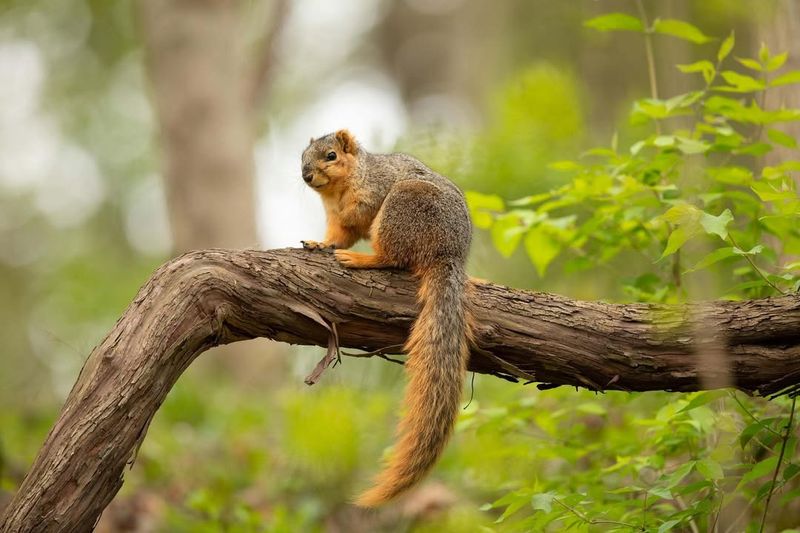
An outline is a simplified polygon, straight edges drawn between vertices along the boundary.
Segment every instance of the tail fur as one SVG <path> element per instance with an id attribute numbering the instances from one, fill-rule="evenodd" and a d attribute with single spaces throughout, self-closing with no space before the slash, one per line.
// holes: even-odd
<path id="1" fill-rule="evenodd" d="M 409 355 L 406 365 L 409 380 L 405 395 L 405 414 L 398 427 L 398 441 L 393 454 L 384 470 L 377 477 L 374 486 L 356 499 L 355 503 L 360 506 L 373 507 L 384 503 L 410 488 L 425 476 L 432 468 L 441 454 L 452 432 L 459 410 L 462 387 L 466 370 L 471 335 L 466 306 L 464 268 L 459 262 L 447 262 L 417 272 L 421 279 L 418 297 L 422 305 L 420 314 L 412 329 L 405 349 Z"/>

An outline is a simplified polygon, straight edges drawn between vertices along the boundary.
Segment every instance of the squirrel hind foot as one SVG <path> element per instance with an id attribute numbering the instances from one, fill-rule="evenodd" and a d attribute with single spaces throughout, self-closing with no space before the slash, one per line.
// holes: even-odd
<path id="1" fill-rule="evenodd" d="M 336 250 L 334 253 L 336 260 L 343 266 L 349 268 L 390 268 L 394 266 L 393 264 L 378 254 L 370 254 L 355 252 L 347 250 Z"/>

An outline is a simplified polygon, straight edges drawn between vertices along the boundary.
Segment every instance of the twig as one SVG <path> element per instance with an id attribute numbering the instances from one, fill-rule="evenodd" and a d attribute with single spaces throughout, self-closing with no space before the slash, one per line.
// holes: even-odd
<path id="1" fill-rule="evenodd" d="M 792 400 L 790 416 L 783 435 L 782 436 L 782 443 L 778 459 L 767 496 L 765 504 L 759 532 L 763 533 L 767 516 L 769 505 L 774 491 L 777 478 L 782 464 L 788 439 L 792 429 L 795 411 L 796 401 L 796 395 Z"/>
<path id="2" fill-rule="evenodd" d="M 473 350 L 483 356 L 494 361 L 510 374 L 518 378 L 526 380 L 526 381 L 535 382 L 536 380 L 535 376 L 520 369 L 516 366 L 508 362 L 488 351 L 482 349 L 474 345 Z"/>
<path id="3" fill-rule="evenodd" d="M 644 531 L 647 529 L 647 504 L 648 492 L 646 489 L 644 493 L 643 512 L 642 523 L 641 530 Z"/>
<path id="4" fill-rule="evenodd" d="M 329 330 L 328 345 L 326 354 L 317 364 L 312 372 L 305 378 L 304 383 L 310 386 L 315 384 L 319 379 L 326 369 L 336 362 L 341 362 L 341 354 L 339 350 L 338 334 L 335 323 L 331 323 L 331 329 Z"/>
<path id="5" fill-rule="evenodd" d="M 384 354 L 374 354 L 378 357 L 387 361 L 395 363 L 400 365 L 403 366 L 405 365 L 405 362 L 401 360 L 392 358 Z"/>
<path id="6" fill-rule="evenodd" d="M 645 50 L 647 61 L 648 72 L 651 96 L 654 100 L 658 100 L 658 95 L 657 80 L 654 54 L 652 42 L 652 37 L 647 16 L 642 0 L 636 0 L 636 4 L 644 27 Z M 660 122 L 656 119 L 654 119 L 657 134 L 661 134 Z"/>
<path id="7" fill-rule="evenodd" d="M 472 402 L 474 398 L 474 388 L 475 372 L 472 372 L 471 383 L 470 382 L 471 390 L 470 398 L 469 400 L 463 409 L 466 410 Z"/>
<path id="8" fill-rule="evenodd" d="M 393 345 L 390 345 L 373 351 L 357 353 L 358 352 L 340 352 L 345 356 L 366 358 L 376 356 L 387 361 L 402 365 L 404 366 L 404 362 L 400 360 L 389 357 L 387 354 L 394 354 L 402 351 L 403 345 L 401 344 L 397 344 Z"/>
<path id="9" fill-rule="evenodd" d="M 713 521 L 709 529 L 709 533 L 718 533 L 718 523 L 722 508 L 724 500 L 724 493 L 721 493 L 719 496 L 720 499 L 718 508 Z"/>
<path id="10" fill-rule="evenodd" d="M 792 398 L 800 394 L 800 385 L 791 385 L 769 395 L 767 399 L 772 400 L 778 397 L 782 396 L 787 395 Z M 785 380 L 786 376 L 781 378 Z M 774 382 L 778 380 L 773 380 Z"/>
<path id="11" fill-rule="evenodd" d="M 394 344 L 371 351 L 363 352 L 359 353 L 353 352 L 342 352 L 343 355 L 353 357 L 364 357 L 381 356 L 387 354 L 397 354 L 403 348 L 403 344 Z"/>

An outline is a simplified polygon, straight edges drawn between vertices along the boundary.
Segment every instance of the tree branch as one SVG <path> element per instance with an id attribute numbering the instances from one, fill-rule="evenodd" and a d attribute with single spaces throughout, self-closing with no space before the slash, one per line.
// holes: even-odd
<path id="1" fill-rule="evenodd" d="M 266 337 L 292 343 L 328 346 L 334 324 L 340 346 L 378 352 L 389 346 L 403 344 L 416 313 L 416 283 L 408 273 L 380 270 L 346 270 L 337 265 L 330 253 L 294 249 L 266 251 L 207 250 L 188 253 L 160 267 L 145 285 L 105 339 L 92 352 L 29 473 L 0 521 L 0 530 L 9 533 L 36 531 L 88 531 L 121 486 L 124 467 L 145 435 L 148 424 L 179 376 L 200 353 L 213 346 L 255 337 Z M 514 290 L 491 284 L 475 284 L 471 289 L 472 310 L 477 326 L 477 348 L 470 354 L 469 370 L 514 380 L 514 371 L 546 384 L 635 391 L 658 390 L 698 390 L 703 376 L 724 376 L 747 393 L 773 394 L 800 383 L 800 297 L 796 295 L 754 301 L 701 303 L 678 307 L 610 304 L 576 301 L 554 295 Z M 722 368 L 703 359 L 704 346 L 725 349 Z M 693 322 L 704 324 L 703 339 L 695 343 Z"/>

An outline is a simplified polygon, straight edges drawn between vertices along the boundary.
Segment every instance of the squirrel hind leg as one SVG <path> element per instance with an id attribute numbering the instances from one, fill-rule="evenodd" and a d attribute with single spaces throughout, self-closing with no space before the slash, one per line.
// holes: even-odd
<path id="1" fill-rule="evenodd" d="M 386 258 L 379 254 L 371 254 L 349 251 L 351 250 L 336 250 L 334 253 L 335 257 L 340 264 L 348 268 L 390 268 L 396 266 Z"/>
<path id="2" fill-rule="evenodd" d="M 466 231 L 461 226 L 470 224 L 468 219 L 464 222 L 454 215 L 457 210 L 454 204 L 456 199 L 439 186 L 429 181 L 410 179 L 395 183 L 386 198 L 372 228 L 373 246 L 381 250 L 383 255 L 403 267 L 415 270 L 437 264 L 445 258 L 461 261 L 466 255 L 470 240 L 461 238 Z"/>

